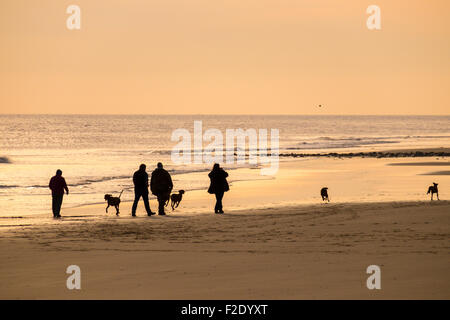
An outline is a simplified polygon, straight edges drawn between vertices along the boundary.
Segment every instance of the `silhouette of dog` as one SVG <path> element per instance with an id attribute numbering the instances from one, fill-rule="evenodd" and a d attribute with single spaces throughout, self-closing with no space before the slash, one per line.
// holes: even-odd
<path id="1" fill-rule="evenodd" d="M 323 201 L 327 201 L 330 202 L 327 190 L 329 189 L 327 187 L 323 187 L 325 188 L 322 188 L 320 193 Z"/>
<path id="2" fill-rule="evenodd" d="M 106 208 L 106 213 L 108 213 L 108 208 L 111 206 L 115 207 L 116 211 L 116 215 L 119 215 L 119 206 L 121 201 L 120 199 L 122 192 L 123 194 L 123 189 L 118 197 L 114 197 L 110 194 L 105 194 L 104 198 L 107 202 L 108 206 Z"/>
<path id="3" fill-rule="evenodd" d="M 437 196 L 437 200 L 439 200 L 438 191 L 438 184 L 433 182 L 433 186 L 429 186 L 427 194 L 430 194 L 431 192 L 431 200 L 433 200 L 433 196 L 435 192 Z"/>
<path id="4" fill-rule="evenodd" d="M 179 193 L 177 194 L 171 194 L 170 199 L 172 210 L 173 210 L 178 207 L 182 199 L 182 195 L 186 192 L 183 190 L 179 190 Z M 166 207 L 169 203 L 169 200 L 167 200 L 166 205 Z"/>

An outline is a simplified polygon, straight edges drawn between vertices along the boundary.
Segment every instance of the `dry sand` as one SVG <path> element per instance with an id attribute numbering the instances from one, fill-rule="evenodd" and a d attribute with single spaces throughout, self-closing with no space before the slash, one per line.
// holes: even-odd
<path id="1" fill-rule="evenodd" d="M 7 229 L 1 233 L 0 298 L 5 299 L 186 299 L 249 299 L 386 298 L 390 299 L 429 298 L 450 299 L 450 203 L 446 201 L 428 202 L 400 202 L 310 205 L 252 210 L 223 215 L 205 214 L 182 216 L 123 218 L 118 219 L 73 221 L 57 224 Z M 66 290 L 66 267 L 73 264 L 80 266 L 82 274 L 82 290 Z M 367 290 L 366 285 L 366 267 L 373 264 L 381 266 L 382 290 Z"/>

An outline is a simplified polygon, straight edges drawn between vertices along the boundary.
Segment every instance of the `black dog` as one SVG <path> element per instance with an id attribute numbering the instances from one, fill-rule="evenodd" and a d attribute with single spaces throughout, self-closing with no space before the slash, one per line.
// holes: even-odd
<path id="1" fill-rule="evenodd" d="M 329 189 L 327 187 L 323 187 L 325 188 L 322 188 L 320 193 L 323 201 L 327 201 L 330 202 L 327 190 Z"/>
<path id="2" fill-rule="evenodd" d="M 123 194 L 123 189 L 118 197 L 114 197 L 110 194 L 105 194 L 104 199 L 107 201 L 108 205 L 106 208 L 106 212 L 108 212 L 108 208 L 111 206 L 114 206 L 116 210 L 116 215 L 119 215 L 119 206 L 121 201 L 120 199 L 122 192 Z"/>
<path id="3" fill-rule="evenodd" d="M 186 192 L 183 190 L 179 190 L 179 193 L 177 194 L 171 194 L 170 198 L 172 210 L 173 210 L 178 207 L 182 199 L 182 195 Z M 169 200 L 167 200 L 166 205 L 166 207 L 169 203 Z"/>
<path id="4" fill-rule="evenodd" d="M 438 184 L 433 182 L 433 186 L 429 186 L 427 194 L 430 194 L 431 192 L 431 200 L 433 200 L 433 195 L 435 192 L 437 196 L 437 200 L 439 200 L 438 191 Z"/>

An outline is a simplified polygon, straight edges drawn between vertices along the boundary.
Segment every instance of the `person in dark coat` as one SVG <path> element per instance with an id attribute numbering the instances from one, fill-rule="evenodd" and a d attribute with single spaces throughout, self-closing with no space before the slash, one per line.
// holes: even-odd
<path id="1" fill-rule="evenodd" d="M 132 208 L 132 216 L 136 216 L 136 211 L 137 207 L 140 197 L 142 197 L 148 217 L 154 214 L 150 208 L 148 196 L 149 193 L 148 188 L 148 175 L 146 171 L 146 164 L 141 164 L 138 171 L 135 172 L 133 176 L 134 189 L 135 193 L 135 197 L 134 202 Z"/>
<path id="2" fill-rule="evenodd" d="M 219 164 L 215 163 L 212 170 L 208 175 L 211 181 L 209 186 L 208 193 L 215 194 L 216 199 L 215 212 L 217 214 L 222 214 L 224 213 L 222 204 L 222 200 L 225 192 L 229 191 L 229 187 L 228 183 L 226 179 L 228 177 L 228 173 L 221 168 L 220 168 Z"/>
<path id="3" fill-rule="evenodd" d="M 59 168 L 56 172 L 56 175 L 51 178 L 49 184 L 49 188 L 51 189 L 52 193 L 52 209 L 54 218 L 59 218 L 61 217 L 60 212 L 62 204 L 64 193 L 65 190 L 68 196 L 69 192 L 65 179 L 62 176 L 62 172 Z"/>
<path id="4" fill-rule="evenodd" d="M 156 169 L 152 172 L 150 184 L 150 188 L 153 194 L 157 196 L 158 202 L 159 203 L 158 212 L 159 215 L 165 215 L 164 209 L 166 201 L 169 199 L 173 186 L 172 180 L 170 175 L 163 167 L 163 163 L 159 162 Z"/>

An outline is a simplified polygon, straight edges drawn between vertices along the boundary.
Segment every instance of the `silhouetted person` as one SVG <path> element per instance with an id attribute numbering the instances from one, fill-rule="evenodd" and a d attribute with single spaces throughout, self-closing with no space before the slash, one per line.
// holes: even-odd
<path id="1" fill-rule="evenodd" d="M 54 218 L 59 218 L 61 217 L 60 212 L 62 204 L 64 193 L 65 190 L 68 196 L 69 192 L 65 179 L 62 176 L 62 172 L 59 168 L 56 172 L 56 175 L 51 178 L 49 184 L 49 188 L 51 189 L 52 193 L 52 209 Z"/>
<path id="2" fill-rule="evenodd" d="M 163 167 L 162 163 L 159 162 L 156 169 L 152 173 L 151 177 L 150 188 L 153 194 L 157 196 L 158 202 L 159 203 L 158 212 L 159 215 L 165 215 L 164 209 L 165 205 L 165 202 L 169 199 L 171 191 L 173 187 L 172 179 L 170 175 Z"/>
<path id="3" fill-rule="evenodd" d="M 229 191 L 229 187 L 228 183 L 226 179 L 228 177 L 228 173 L 221 168 L 220 168 L 219 164 L 215 163 L 212 170 L 208 175 L 211 181 L 208 191 L 211 194 L 215 194 L 216 198 L 215 213 L 220 214 L 224 213 L 223 210 L 222 201 L 224 194 L 224 192 Z"/>
<path id="4" fill-rule="evenodd" d="M 141 164 L 138 171 L 135 172 L 133 176 L 134 189 L 135 193 L 135 197 L 134 202 L 132 208 L 132 216 L 136 216 L 136 211 L 139 200 L 142 197 L 148 217 L 154 214 L 150 208 L 148 196 L 149 193 L 148 188 L 148 175 L 146 171 L 146 164 Z"/>

